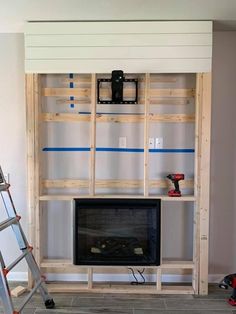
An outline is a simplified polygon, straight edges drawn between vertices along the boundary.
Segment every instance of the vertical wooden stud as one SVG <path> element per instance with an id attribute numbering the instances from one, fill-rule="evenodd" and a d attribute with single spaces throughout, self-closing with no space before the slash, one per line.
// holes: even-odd
<path id="1" fill-rule="evenodd" d="M 91 117 L 90 124 L 91 122 L 90 129 L 90 175 L 89 192 L 91 196 L 95 195 L 95 178 L 96 152 L 96 100 L 96 74 L 92 74 L 91 80 Z"/>
<path id="2" fill-rule="evenodd" d="M 40 75 L 36 74 L 27 74 L 25 79 L 26 85 L 26 105 L 27 137 L 27 160 L 28 168 L 27 181 L 27 185 L 29 216 L 29 237 L 30 242 L 34 247 L 34 254 L 37 262 L 40 263 L 41 258 L 40 247 L 40 211 L 39 198 L 40 194 L 39 155 L 39 123 L 38 125 L 39 117 L 40 103 L 41 99 L 40 86 Z M 31 274 L 29 274 L 29 288 L 33 287 L 33 282 Z"/>
<path id="3" fill-rule="evenodd" d="M 199 133 L 200 137 L 199 154 L 199 193 L 198 197 L 199 207 L 199 242 L 199 293 L 202 295 L 206 295 L 208 292 L 208 261 L 209 239 L 209 210 L 210 202 L 209 204 L 210 196 L 210 144 L 211 122 L 211 73 L 202 73 L 202 88 L 200 92 L 201 106 L 201 129 Z"/>
<path id="4" fill-rule="evenodd" d="M 145 76 L 145 94 L 144 113 L 144 195 L 146 198 L 149 194 L 149 174 L 148 176 L 149 168 L 149 161 L 148 163 L 149 157 L 149 115 L 150 95 L 150 74 L 146 73 Z"/>
<path id="5" fill-rule="evenodd" d="M 199 206 L 200 184 L 199 162 L 200 158 L 200 151 L 201 137 L 200 139 L 201 121 L 202 87 L 203 79 L 202 81 L 203 76 L 201 72 L 196 75 L 196 82 L 195 105 L 195 157 L 194 180 L 194 193 L 196 200 L 194 206 L 194 221 L 193 252 L 193 257 L 194 267 L 192 277 L 193 275 L 192 284 L 196 295 L 199 291 L 199 234 L 199 219 L 200 213 Z"/>
<path id="6" fill-rule="evenodd" d="M 161 267 L 157 267 L 156 272 L 156 288 L 159 292 L 161 289 Z"/>
<path id="7" fill-rule="evenodd" d="M 88 289 L 92 289 L 93 285 L 93 269 L 94 268 L 90 267 L 88 269 Z"/>

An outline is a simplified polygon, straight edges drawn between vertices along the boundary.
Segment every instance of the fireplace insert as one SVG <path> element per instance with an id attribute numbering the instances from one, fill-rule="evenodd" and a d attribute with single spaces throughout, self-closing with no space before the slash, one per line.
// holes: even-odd
<path id="1" fill-rule="evenodd" d="M 74 264 L 81 265 L 160 265 L 160 211 L 161 203 L 159 199 L 98 199 L 94 198 L 88 199 L 74 199 Z"/>

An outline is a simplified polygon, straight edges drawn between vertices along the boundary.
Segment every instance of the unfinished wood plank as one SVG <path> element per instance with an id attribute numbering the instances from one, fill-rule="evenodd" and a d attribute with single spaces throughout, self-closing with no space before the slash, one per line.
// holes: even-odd
<path id="1" fill-rule="evenodd" d="M 161 290 L 156 289 L 155 285 L 149 285 L 131 286 L 129 283 L 125 284 L 104 284 L 106 283 L 100 284 L 95 283 L 93 287 L 89 292 L 98 293 L 123 293 L 128 294 L 126 293 L 156 294 L 194 294 L 192 287 L 184 285 L 185 286 L 162 286 Z M 85 291 L 89 291 L 86 284 L 72 283 L 68 283 L 47 284 L 48 291 L 52 293 L 76 293 Z"/>
<path id="2" fill-rule="evenodd" d="M 164 269 L 193 269 L 194 267 L 194 262 L 192 261 L 182 261 L 168 260 L 164 260 L 161 265 L 161 268 Z"/>
<path id="3" fill-rule="evenodd" d="M 92 86 L 91 87 L 91 115 L 90 120 L 91 118 L 90 131 L 90 170 L 89 168 L 90 177 L 89 192 L 91 196 L 95 195 L 95 175 L 96 155 L 96 74 L 92 74 L 91 81 Z"/>
<path id="4" fill-rule="evenodd" d="M 87 122 L 91 121 L 91 114 L 57 113 L 42 113 L 41 116 L 41 120 L 45 122 Z M 96 114 L 96 122 L 101 123 L 99 122 L 122 123 L 134 123 L 143 122 L 145 118 L 143 114 L 134 115 L 130 114 L 131 115 L 113 114 Z M 168 122 L 172 123 L 181 122 L 195 122 L 195 116 L 186 114 L 149 114 L 149 120 L 152 122 Z"/>
<path id="5" fill-rule="evenodd" d="M 199 198 L 200 218 L 200 254 L 199 283 L 199 293 L 202 295 L 206 295 L 208 292 L 208 267 L 209 235 L 209 223 L 210 181 L 210 150 L 211 116 L 211 73 L 202 73 L 202 92 L 201 115 L 201 127 L 200 162 L 199 166 L 200 176 L 200 193 L 198 197 Z"/>
<path id="6" fill-rule="evenodd" d="M 150 74 L 146 73 L 145 76 L 145 94 L 144 113 L 144 183 L 143 181 L 144 187 L 144 196 L 148 196 L 149 192 L 149 182 L 148 184 L 149 176 L 149 128 L 149 106 L 150 86 Z"/>
<path id="7" fill-rule="evenodd" d="M 200 170 L 201 147 L 200 148 L 201 142 L 201 126 L 202 128 L 201 122 L 202 112 L 201 114 L 202 106 L 202 100 L 203 78 L 203 74 L 199 72 L 196 76 L 196 89 L 195 112 L 196 119 L 195 128 L 195 150 L 194 173 L 195 173 L 194 180 L 194 193 L 196 197 L 196 200 L 194 208 L 194 230 L 193 253 L 194 268 L 193 273 L 193 280 L 192 282 L 195 293 L 199 293 L 199 270 L 200 238 L 199 229 L 200 219 L 199 221 L 200 213 L 200 206 L 199 202 L 200 192 L 200 173 L 199 168 Z"/>
<path id="8" fill-rule="evenodd" d="M 27 290 L 27 288 L 22 286 L 17 286 L 17 287 L 11 290 L 10 293 L 11 291 L 11 296 L 16 297 L 18 297 L 25 293 Z"/>
<path id="9" fill-rule="evenodd" d="M 151 99 L 150 97 L 150 105 L 189 105 L 191 102 L 191 98 L 186 98 L 188 97 L 183 98 L 179 97 L 177 98 L 173 97 L 171 98 L 165 97 L 167 98 L 159 98 Z M 56 99 L 56 103 L 59 104 L 70 104 L 72 103 L 76 105 L 90 105 L 90 101 L 88 98 L 87 100 L 83 98 L 79 99 L 75 99 L 72 101 L 67 99 L 63 99 L 59 98 L 60 99 Z M 143 106 L 144 101 L 145 100 L 141 98 L 136 106 Z M 127 106 L 129 106 L 128 103 Z"/>
<path id="10" fill-rule="evenodd" d="M 30 244 L 35 247 L 34 253 L 36 261 L 39 263 L 41 258 L 41 248 L 40 225 L 41 217 L 39 199 L 40 194 L 41 196 L 40 171 L 40 160 L 39 153 L 40 149 L 39 136 L 39 117 L 41 105 L 41 96 L 40 75 L 36 74 L 27 74 L 26 77 L 26 104 L 27 126 L 27 144 L 28 182 L 28 191 L 29 209 L 30 231 Z M 33 279 L 31 273 L 29 273 L 29 280 L 28 282 L 29 288 L 33 288 Z"/>
<path id="11" fill-rule="evenodd" d="M 90 97 L 91 93 L 91 88 L 77 88 L 79 87 L 71 89 L 69 88 L 43 88 L 42 90 L 42 94 L 43 96 L 52 97 L 74 96 L 75 97 Z M 194 97 L 195 95 L 195 89 L 157 89 L 151 88 L 150 91 L 150 97 Z M 111 90 L 107 88 L 101 88 L 100 91 L 100 97 L 103 98 L 110 98 L 111 96 Z M 135 90 L 134 88 L 124 88 L 124 98 L 133 97 Z M 145 89 L 140 89 L 139 92 L 141 93 L 145 91 Z"/>
<path id="12" fill-rule="evenodd" d="M 94 268 L 90 267 L 88 269 L 88 289 L 92 289 L 93 287 L 93 269 Z"/>
<path id="13" fill-rule="evenodd" d="M 42 225 L 43 227 L 42 220 L 42 212 L 40 204 L 38 200 L 42 192 L 41 189 L 41 148 L 40 144 L 41 128 L 40 120 L 39 118 L 41 114 L 42 109 L 41 96 L 41 79 L 40 75 L 34 74 L 34 98 L 35 114 L 34 118 L 35 122 L 35 143 L 34 141 L 35 149 L 35 193 L 36 204 L 35 209 L 35 236 L 34 255 L 36 260 L 39 265 L 42 259 L 41 234 L 43 234 Z"/>
<path id="14" fill-rule="evenodd" d="M 162 282 L 161 279 L 161 267 L 158 267 L 156 271 L 156 287 L 157 291 L 161 291 Z"/>
<path id="15" fill-rule="evenodd" d="M 98 180 L 95 180 L 95 186 L 98 188 L 139 188 L 143 186 L 143 180 L 123 180 L 102 179 Z M 43 180 L 42 183 L 43 187 L 46 188 L 88 188 L 89 186 L 89 180 L 79 180 L 63 179 L 61 180 Z M 159 179 L 155 180 L 149 180 L 148 184 L 150 188 L 169 188 L 173 186 L 170 180 L 164 179 Z M 183 180 L 179 182 L 180 188 L 183 189 L 187 188 L 189 189 L 194 187 L 192 178 L 187 180 Z"/>
<path id="16" fill-rule="evenodd" d="M 26 121 L 27 143 L 27 169 L 28 167 L 27 176 L 27 193 L 28 209 L 29 231 L 29 242 L 35 244 L 35 179 L 34 181 L 35 175 L 35 122 L 34 115 L 35 117 L 34 96 L 34 85 L 33 74 L 28 74 L 25 76 L 26 110 Z M 33 281 L 32 277 L 31 272 L 28 272 L 28 287 L 31 289 L 33 286 Z"/>
<path id="17" fill-rule="evenodd" d="M 163 201 L 174 202 L 192 202 L 196 200 L 196 197 L 193 195 L 185 195 L 180 197 L 174 198 L 176 197 L 170 197 L 167 195 L 151 195 L 147 197 L 144 197 L 144 195 L 136 194 L 129 195 L 125 194 L 121 195 L 122 194 L 98 194 L 93 197 L 95 198 L 135 198 L 139 199 L 142 198 L 159 199 Z M 38 198 L 42 201 L 73 201 L 74 198 L 90 198 L 92 197 L 88 194 L 44 194 Z"/>

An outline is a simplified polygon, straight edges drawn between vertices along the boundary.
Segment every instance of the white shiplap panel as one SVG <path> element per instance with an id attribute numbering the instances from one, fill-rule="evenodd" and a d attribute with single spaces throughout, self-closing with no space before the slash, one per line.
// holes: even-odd
<path id="1" fill-rule="evenodd" d="M 212 21 L 159 21 L 161 22 L 153 21 L 138 21 L 134 22 L 130 21 L 128 22 L 30 22 L 26 24 L 26 34 L 118 34 L 129 33 L 135 34 L 158 33 L 212 33 Z"/>
<path id="2" fill-rule="evenodd" d="M 152 59 L 181 58 L 179 59 L 188 58 L 211 58 L 212 51 L 210 46 L 178 46 L 174 47 L 152 47 L 150 50 L 150 47 L 94 47 L 89 49 L 86 47 L 73 47 L 73 49 L 70 47 L 42 47 L 33 48 L 35 47 L 26 48 L 26 59 Z"/>
<path id="3" fill-rule="evenodd" d="M 153 73 L 188 72 L 211 72 L 212 39 L 212 22 L 176 22 L 56 22 L 28 23 L 26 35 L 26 72 L 47 73 L 67 73 L 71 72 L 84 73 L 101 73 L 110 72 L 115 69 L 120 69 L 126 72 L 149 72 Z"/>
<path id="4" fill-rule="evenodd" d="M 28 73 L 91 73 L 95 72 L 100 73 L 111 73 L 112 70 L 121 69 L 126 73 L 186 73 L 207 72 L 211 72 L 211 59 L 203 59 L 135 59 L 91 60 L 52 60 L 25 60 L 25 71 Z"/>
<path id="5" fill-rule="evenodd" d="M 198 46 L 212 45 L 212 33 L 204 33 L 176 34 L 121 34 L 83 35 L 70 34 L 64 35 L 25 35 L 25 46 L 28 47 L 67 47 L 65 46 L 74 47 L 110 47 L 108 46 L 117 47 L 121 47 L 125 46 L 132 47 L 148 46 L 152 47 L 159 46 Z"/>

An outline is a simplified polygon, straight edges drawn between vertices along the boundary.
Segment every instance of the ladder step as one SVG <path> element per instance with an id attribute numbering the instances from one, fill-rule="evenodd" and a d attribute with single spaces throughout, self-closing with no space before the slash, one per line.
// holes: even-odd
<path id="1" fill-rule="evenodd" d="M 1 231 L 13 224 L 17 223 L 19 221 L 20 217 L 18 216 L 14 217 L 11 217 L 0 223 L 0 231 Z"/>
<path id="2" fill-rule="evenodd" d="M 5 274 L 6 274 L 13 268 L 24 258 L 25 258 L 26 255 L 32 252 L 32 247 L 30 247 L 24 250 L 26 251 L 23 253 L 14 261 L 7 267 L 4 268 L 4 270 Z"/>
<path id="3" fill-rule="evenodd" d="M 29 301 L 37 290 L 41 285 L 44 281 L 44 278 L 41 278 L 35 285 L 34 287 L 25 299 L 18 310 L 19 314 L 24 307 Z"/>
<path id="4" fill-rule="evenodd" d="M 0 184 L 0 192 L 3 192 L 8 190 L 10 186 L 9 184 L 5 183 L 4 184 Z"/>

